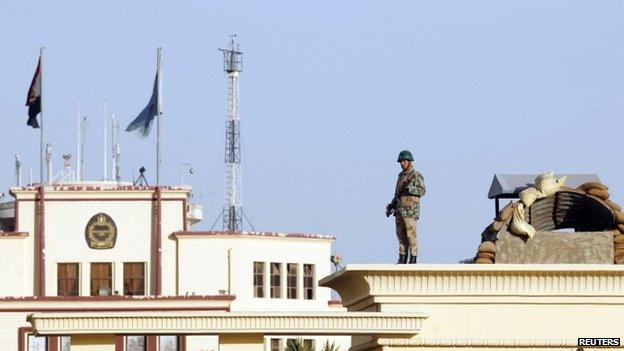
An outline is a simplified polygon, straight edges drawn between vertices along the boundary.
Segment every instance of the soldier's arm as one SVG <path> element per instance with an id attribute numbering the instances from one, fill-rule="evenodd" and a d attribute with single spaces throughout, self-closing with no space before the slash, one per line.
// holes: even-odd
<path id="1" fill-rule="evenodd" d="M 407 188 L 408 192 L 410 195 L 414 195 L 420 197 L 425 195 L 426 191 L 424 180 L 423 176 L 419 173 L 417 173 L 413 180 L 408 184 Z"/>

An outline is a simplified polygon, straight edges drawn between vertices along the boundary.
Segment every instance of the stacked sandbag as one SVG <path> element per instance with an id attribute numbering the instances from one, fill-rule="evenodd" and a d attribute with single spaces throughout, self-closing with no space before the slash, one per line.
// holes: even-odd
<path id="1" fill-rule="evenodd" d="M 624 234 L 618 231 L 614 236 L 614 263 L 617 264 L 624 264 Z"/>
<path id="2" fill-rule="evenodd" d="M 479 245 L 478 250 L 475 261 L 475 263 L 480 264 L 491 264 L 495 262 L 496 245 L 490 241 L 485 241 Z"/>
<path id="3" fill-rule="evenodd" d="M 489 241 L 496 241 L 497 234 L 501 230 L 504 225 L 509 223 L 509 221 L 513 213 L 514 204 L 510 201 L 506 206 L 501 209 L 497 215 L 492 223 L 485 228 L 481 235 L 482 239 L 482 242 Z"/>

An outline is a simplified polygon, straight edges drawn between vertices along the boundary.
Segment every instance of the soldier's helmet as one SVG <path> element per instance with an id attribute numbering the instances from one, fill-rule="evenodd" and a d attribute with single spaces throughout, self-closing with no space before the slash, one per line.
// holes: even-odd
<path id="1" fill-rule="evenodd" d="M 398 156 L 397 162 L 401 162 L 403 160 L 414 161 L 414 159 L 411 152 L 407 150 L 404 150 L 400 152 Z"/>

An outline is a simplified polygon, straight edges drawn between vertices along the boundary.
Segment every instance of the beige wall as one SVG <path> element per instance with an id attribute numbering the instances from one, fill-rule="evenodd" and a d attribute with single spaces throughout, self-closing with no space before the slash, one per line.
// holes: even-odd
<path id="1" fill-rule="evenodd" d="M 616 265 L 553 264 L 549 265 L 498 264 L 497 265 L 349 265 L 346 269 L 322 280 L 321 284 L 335 288 L 341 295 L 349 311 L 408 312 L 421 313 L 427 316 L 423 323 L 421 332 L 411 340 L 379 340 L 390 350 L 407 350 L 411 348 L 426 350 L 440 350 L 444 348 L 482 350 L 526 348 L 531 350 L 552 349 L 575 349 L 578 338 L 620 337 L 624 341 L 624 330 L 620 321 L 624 320 L 624 267 Z"/>
<path id="2" fill-rule="evenodd" d="M 0 296 L 22 296 L 26 288 L 29 284 L 24 281 L 28 278 L 23 274 L 25 263 L 23 257 L 28 236 L 0 236 L 0 275 L 2 282 L 0 285 Z"/>
<path id="3" fill-rule="evenodd" d="M 256 236 L 251 235 L 199 236 L 186 235 L 178 238 L 180 247 L 180 294 L 191 293 L 212 295 L 228 289 L 228 249 L 231 255 L 231 294 L 236 295 L 236 299 L 232 304 L 232 311 L 264 310 L 277 311 L 292 310 L 307 311 L 314 310 L 319 311 L 328 310 L 328 302 L 331 296 L 330 289 L 317 286 L 315 300 L 304 300 L 302 288 L 303 274 L 303 264 L 315 264 L 316 280 L 329 274 L 331 269 L 330 257 L 332 241 L 326 239 Z M 269 283 L 269 266 L 272 261 L 282 263 L 282 298 L 270 298 Z M 253 298 L 253 261 L 265 262 L 265 298 Z M 286 267 L 287 263 L 298 263 L 298 299 L 286 299 Z"/>
<path id="4" fill-rule="evenodd" d="M 73 335 L 71 338 L 71 351 L 115 351 L 115 335 Z"/>
<path id="5" fill-rule="evenodd" d="M 150 269 L 152 259 L 153 207 L 152 198 L 154 190 L 121 190 L 81 191 L 58 190 L 48 187 L 45 193 L 45 225 L 46 295 L 53 296 L 57 295 L 57 263 L 79 262 L 81 271 L 81 295 L 90 295 L 90 262 L 113 262 L 113 289 L 123 294 L 123 262 L 144 262 L 146 266 L 146 293 L 154 293 L 150 288 L 155 280 L 154 271 Z M 0 257 L 0 263 L 11 262 L 12 283 L 10 288 L 0 287 L 0 296 L 32 296 L 36 278 L 35 269 L 35 230 L 36 226 L 35 205 L 36 190 L 11 189 L 18 200 L 19 212 L 19 230 L 30 234 L 22 240 L 21 248 L 12 243 L 0 245 L 0 250 L 10 251 L 11 254 Z M 173 233 L 184 229 L 184 221 L 183 204 L 190 189 L 177 189 L 175 190 L 162 190 L 162 213 L 161 230 L 162 260 L 162 295 L 172 295 L 176 294 L 176 243 L 168 237 Z M 101 211 L 107 214 L 115 221 L 118 232 L 115 248 L 104 250 L 89 249 L 85 239 L 85 227 L 90 218 Z M 120 200 L 110 201 L 112 197 Z"/>
<path id="6" fill-rule="evenodd" d="M 56 267 L 58 262 L 81 262 L 81 295 L 89 295 L 90 289 L 90 262 L 113 262 L 113 290 L 118 290 L 119 294 L 123 294 L 123 262 L 146 262 L 149 268 L 150 260 L 151 225 L 144 225 L 151 222 L 152 203 L 145 201 L 121 202 L 101 201 L 90 201 L 88 202 L 46 202 L 46 268 L 47 272 L 46 287 L 46 294 L 53 296 L 57 295 Z M 96 250 L 89 248 L 85 239 L 85 226 L 92 216 L 100 212 L 104 212 L 112 218 L 117 227 L 117 239 L 114 248 L 103 250 Z"/>
<path id="7" fill-rule="evenodd" d="M 0 350 L 5 351 L 12 351 L 17 349 L 18 339 L 18 327 L 30 327 L 31 325 L 26 320 L 27 313 L 0 313 Z"/>

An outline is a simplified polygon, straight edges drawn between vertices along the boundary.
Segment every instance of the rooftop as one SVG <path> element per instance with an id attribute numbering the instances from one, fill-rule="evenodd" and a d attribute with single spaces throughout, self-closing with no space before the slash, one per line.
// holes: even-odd
<path id="1" fill-rule="evenodd" d="M 497 197 L 502 198 L 518 198 L 518 193 L 523 190 L 534 185 L 535 180 L 538 174 L 495 174 L 488 194 L 488 198 L 492 199 Z M 567 174 L 566 187 L 575 188 L 585 183 L 593 181 L 600 182 L 598 175 L 594 174 Z M 556 179 L 564 175 L 555 175 Z"/>

